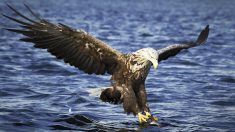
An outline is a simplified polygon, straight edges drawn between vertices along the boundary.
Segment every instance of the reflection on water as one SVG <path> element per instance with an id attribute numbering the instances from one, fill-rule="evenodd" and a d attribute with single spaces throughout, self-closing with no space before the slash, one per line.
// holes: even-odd
<path id="1" fill-rule="evenodd" d="M 206 45 L 185 51 L 179 55 L 160 64 L 157 72 L 151 70 L 146 83 L 148 95 L 149 105 L 153 114 L 160 118 L 160 126 L 139 126 L 136 117 L 124 114 L 121 105 L 113 105 L 101 102 L 98 97 L 99 90 L 110 85 L 108 74 L 104 76 L 87 75 L 75 68 L 71 67 L 56 59 L 44 50 L 33 48 L 31 44 L 20 42 L 16 40 L 21 36 L 1 29 L 0 35 L 0 131 L 44 131 L 49 130 L 102 131 L 214 131 L 233 131 L 235 124 L 235 92 L 235 61 L 233 56 L 235 55 L 234 38 L 235 26 L 234 22 L 235 14 L 233 9 L 235 4 L 233 0 L 221 1 L 223 0 L 214 1 L 210 0 L 200 1 L 192 1 L 188 2 L 179 0 L 167 2 L 158 0 L 154 1 L 109 1 L 103 0 L 96 2 L 91 0 L 85 1 L 77 1 L 73 0 L 69 1 L 62 0 L 54 1 L 23 1 L 19 0 L 11 3 L 18 9 L 28 15 L 22 3 L 26 2 L 30 4 L 34 10 L 50 21 L 55 22 L 60 22 L 76 28 L 82 28 L 108 43 L 113 47 L 125 53 L 132 52 L 145 47 L 161 48 L 170 44 L 194 39 L 205 25 L 210 24 L 211 30 L 208 41 Z M 0 2 L 0 12 L 14 16 L 7 7 L 4 2 Z M 16 25 L 1 17 L 0 26 L 15 27 Z"/>

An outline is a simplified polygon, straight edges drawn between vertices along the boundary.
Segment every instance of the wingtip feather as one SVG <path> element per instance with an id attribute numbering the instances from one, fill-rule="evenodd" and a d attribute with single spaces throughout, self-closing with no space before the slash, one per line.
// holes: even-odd
<path id="1" fill-rule="evenodd" d="M 209 29 L 210 31 L 209 26 L 208 24 L 201 32 L 196 42 L 196 44 L 201 44 L 205 43 L 207 39 L 209 34 Z"/>
<path id="2" fill-rule="evenodd" d="M 30 24 L 25 22 L 14 18 L 6 15 L 4 14 L 1 15 L 11 20 L 21 24 L 24 25 L 32 25 Z"/>
<path id="3" fill-rule="evenodd" d="M 37 22 L 31 19 L 30 19 L 21 13 L 11 6 L 12 5 L 7 4 L 7 6 L 19 16 L 30 22 L 34 23 L 38 23 Z M 31 10 L 30 9 L 30 11 L 31 11 Z"/>
<path id="4" fill-rule="evenodd" d="M 33 11 L 28 4 L 24 3 L 24 5 L 29 11 L 33 16 L 39 20 L 43 20 L 39 17 L 41 16 L 39 15 L 34 12 Z"/>

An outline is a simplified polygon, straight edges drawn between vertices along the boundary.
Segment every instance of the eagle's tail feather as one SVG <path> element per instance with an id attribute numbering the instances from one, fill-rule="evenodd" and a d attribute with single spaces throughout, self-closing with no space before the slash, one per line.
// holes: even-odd
<path id="1" fill-rule="evenodd" d="M 102 92 L 100 96 L 100 99 L 105 102 L 108 102 L 114 104 L 118 104 L 122 102 L 121 99 L 121 92 L 117 90 L 115 90 L 112 88 L 108 88 L 103 91 Z"/>

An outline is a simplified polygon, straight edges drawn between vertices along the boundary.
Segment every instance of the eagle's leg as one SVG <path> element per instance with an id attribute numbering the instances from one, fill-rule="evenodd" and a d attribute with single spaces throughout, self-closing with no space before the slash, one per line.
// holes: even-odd
<path id="1" fill-rule="evenodd" d="M 144 83 L 142 84 L 140 84 L 138 88 L 140 89 L 135 89 L 135 93 L 137 97 L 138 101 L 139 109 L 140 107 L 140 113 L 139 111 L 138 116 L 140 124 L 145 123 L 157 122 L 158 120 L 158 118 L 151 115 L 150 112 L 147 101 L 147 96 Z"/>

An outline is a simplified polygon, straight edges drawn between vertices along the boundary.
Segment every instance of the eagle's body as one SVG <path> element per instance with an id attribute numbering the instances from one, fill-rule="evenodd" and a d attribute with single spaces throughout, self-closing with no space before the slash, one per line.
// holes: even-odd
<path id="1" fill-rule="evenodd" d="M 147 97 L 145 89 L 145 80 L 149 72 L 150 68 L 152 64 L 150 61 L 145 58 L 141 56 L 143 52 L 138 51 L 131 54 L 124 55 L 122 58 L 122 62 L 119 67 L 113 74 L 111 78 L 112 82 L 112 88 L 107 89 L 103 91 L 100 97 L 103 101 L 107 102 L 116 103 L 123 103 L 123 105 L 125 112 L 130 113 L 136 114 L 142 111 L 149 111 L 149 109 L 147 103 Z M 147 49 L 145 49 L 140 50 L 143 51 Z M 150 47 L 149 50 L 151 50 Z"/>
<path id="2" fill-rule="evenodd" d="M 152 64 L 155 70 L 159 62 L 177 54 L 182 50 L 201 45 L 206 41 L 209 33 L 209 26 L 206 27 L 200 34 L 196 41 L 182 44 L 174 44 L 162 49 L 156 50 L 152 48 L 144 48 L 130 54 L 124 54 L 116 50 L 109 46 L 104 42 L 81 30 L 75 30 L 63 24 L 56 25 L 51 23 L 46 20 L 39 17 L 26 5 L 26 7 L 37 20 L 30 19 L 8 5 L 8 7 L 12 10 L 19 16 L 24 19 L 24 21 L 2 14 L 7 18 L 20 24 L 24 29 L 11 29 L 7 28 L 7 30 L 22 34 L 26 37 L 21 39 L 22 41 L 35 43 L 34 47 L 45 49 L 53 55 L 54 55 L 59 59 L 63 59 L 65 63 L 67 63 L 89 74 L 95 74 L 99 75 L 108 74 L 112 75 L 111 80 L 111 88 L 106 89 L 100 94 L 100 99 L 104 101 L 116 104 L 119 103 L 123 103 L 124 112 L 128 113 L 138 114 L 140 122 L 146 122 L 148 118 L 154 119 L 150 114 L 150 110 L 147 103 L 147 95 L 145 89 L 145 81 Z M 147 115 L 141 115 L 143 111 Z"/>

